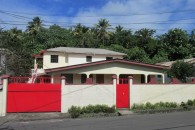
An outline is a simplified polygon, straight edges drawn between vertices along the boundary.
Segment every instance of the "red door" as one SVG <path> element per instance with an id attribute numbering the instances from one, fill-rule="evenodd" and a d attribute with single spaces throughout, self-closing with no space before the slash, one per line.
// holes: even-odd
<path id="1" fill-rule="evenodd" d="M 117 83 L 116 90 L 116 108 L 129 108 L 129 88 L 128 79 L 119 79 L 119 83 Z"/>

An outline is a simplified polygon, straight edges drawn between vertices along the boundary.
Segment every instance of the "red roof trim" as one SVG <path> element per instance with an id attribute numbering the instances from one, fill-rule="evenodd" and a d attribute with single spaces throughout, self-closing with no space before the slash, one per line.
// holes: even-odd
<path id="1" fill-rule="evenodd" d="M 111 63 L 117 62 L 129 64 L 142 66 L 155 68 L 160 69 L 168 69 L 168 67 L 159 65 L 148 64 L 144 63 L 136 62 L 126 60 L 118 59 L 114 59 L 112 60 L 106 60 L 94 62 L 81 64 L 69 66 L 63 67 L 54 68 L 50 69 L 45 69 L 45 71 L 46 73 L 59 71 L 73 69 L 85 67 L 97 65 Z"/>
<path id="2" fill-rule="evenodd" d="M 33 53 L 32 57 L 39 57 L 43 55 L 46 51 L 47 50 L 41 50 L 40 53 L 34 54 Z"/>

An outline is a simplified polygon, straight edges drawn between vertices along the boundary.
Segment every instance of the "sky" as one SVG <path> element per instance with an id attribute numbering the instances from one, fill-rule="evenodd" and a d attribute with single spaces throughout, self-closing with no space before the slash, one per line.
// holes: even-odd
<path id="1" fill-rule="evenodd" d="M 169 29 L 180 28 L 185 30 L 190 33 L 195 27 L 195 0 L 0 0 L 0 27 L 4 29 L 4 30 L 16 27 L 19 29 L 25 30 L 28 24 L 34 17 L 39 16 L 41 19 L 44 26 L 48 27 L 54 24 L 59 25 L 64 28 L 73 27 L 78 23 L 80 23 L 86 26 L 91 27 L 98 23 L 98 20 L 102 18 L 107 19 L 112 26 L 113 31 L 115 26 L 120 25 L 124 27 L 124 29 L 131 29 L 133 32 L 142 28 L 146 28 L 155 29 L 157 32 L 157 34 L 161 34 L 166 33 Z"/>

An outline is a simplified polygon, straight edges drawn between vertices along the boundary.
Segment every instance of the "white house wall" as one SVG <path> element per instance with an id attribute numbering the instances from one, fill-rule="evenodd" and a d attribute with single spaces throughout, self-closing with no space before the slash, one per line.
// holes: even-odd
<path id="1" fill-rule="evenodd" d="M 61 112 L 64 113 L 68 112 L 68 110 L 72 105 L 75 106 L 80 106 L 80 107 L 89 105 L 89 104 L 93 105 L 102 104 L 106 105 L 111 106 L 116 104 L 116 89 L 115 85 L 63 85 L 62 88 L 62 101 L 61 108 L 62 106 Z"/>
<path id="2" fill-rule="evenodd" d="M 55 68 L 65 66 L 69 64 L 67 62 L 66 64 L 66 59 L 64 58 L 68 58 L 65 56 L 68 56 L 64 53 L 58 52 L 45 52 L 43 56 L 43 69 Z M 50 58 L 51 60 L 51 55 L 58 55 L 58 63 L 51 63 Z"/>
<path id="3" fill-rule="evenodd" d="M 113 57 L 115 59 L 117 58 L 122 59 L 122 56 L 116 56 L 106 55 L 102 55 L 86 54 L 68 54 L 60 52 L 45 52 L 43 56 L 43 69 L 54 68 L 67 66 L 72 65 L 87 63 L 86 60 L 86 56 L 92 56 L 92 62 L 100 61 L 105 60 L 106 60 L 106 57 Z M 58 63 L 51 63 L 50 60 L 51 55 L 58 55 Z M 68 63 L 65 62 L 68 61 Z"/>
<path id="4" fill-rule="evenodd" d="M 144 85 L 136 85 L 134 84 L 130 86 L 130 103 L 131 107 L 133 104 L 139 104 L 149 102 L 155 104 L 153 103 L 162 102 L 175 102 L 180 104 L 181 102 L 185 102 L 190 99 L 195 99 L 195 84 L 166 84 L 162 85 L 158 84 L 150 85 L 152 84 Z"/>

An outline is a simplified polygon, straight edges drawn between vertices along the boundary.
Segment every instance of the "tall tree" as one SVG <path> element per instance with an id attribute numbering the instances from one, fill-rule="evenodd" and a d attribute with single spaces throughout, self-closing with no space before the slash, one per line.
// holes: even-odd
<path id="1" fill-rule="evenodd" d="M 98 24 L 96 24 L 97 34 L 97 36 L 102 44 L 104 45 L 102 46 L 106 46 L 106 40 L 109 40 L 110 36 L 107 30 L 108 30 L 108 28 L 112 25 L 110 25 L 108 20 L 104 19 L 100 19 L 98 22 Z"/>
<path id="2" fill-rule="evenodd" d="M 175 28 L 176 29 L 172 29 L 167 32 L 169 33 L 165 33 L 161 38 L 163 45 L 165 49 L 168 53 L 168 57 L 170 60 L 174 60 L 187 58 L 190 57 L 190 56 L 192 52 L 191 53 L 192 49 L 191 51 L 192 45 L 188 42 L 189 40 L 188 35 L 186 31 L 181 29 Z"/>
<path id="3" fill-rule="evenodd" d="M 28 23 L 27 30 L 28 33 L 34 37 L 36 36 L 38 31 L 39 31 L 42 26 L 42 22 L 40 18 L 39 17 L 35 17 L 34 19 L 33 17 L 33 21 Z"/>
<path id="4" fill-rule="evenodd" d="M 112 36 L 111 35 L 110 41 L 111 43 L 118 44 L 126 48 L 130 48 L 134 46 L 134 40 L 135 42 L 133 35 L 132 36 L 132 31 L 130 30 L 124 30 L 122 26 L 118 25 L 120 26 L 116 26 L 115 29 L 116 30 Z"/>
<path id="5" fill-rule="evenodd" d="M 153 38 L 153 34 L 154 35 L 156 31 L 152 29 L 142 28 L 144 29 L 141 29 L 135 32 L 135 35 L 137 39 L 137 45 L 141 47 L 143 47 L 149 43 Z"/>
<path id="6" fill-rule="evenodd" d="M 88 27 L 84 26 L 80 25 L 82 24 L 77 24 L 75 27 L 75 28 L 72 33 L 73 33 L 73 34 L 77 40 L 76 46 L 79 47 L 88 47 L 88 43 L 90 31 Z"/>

